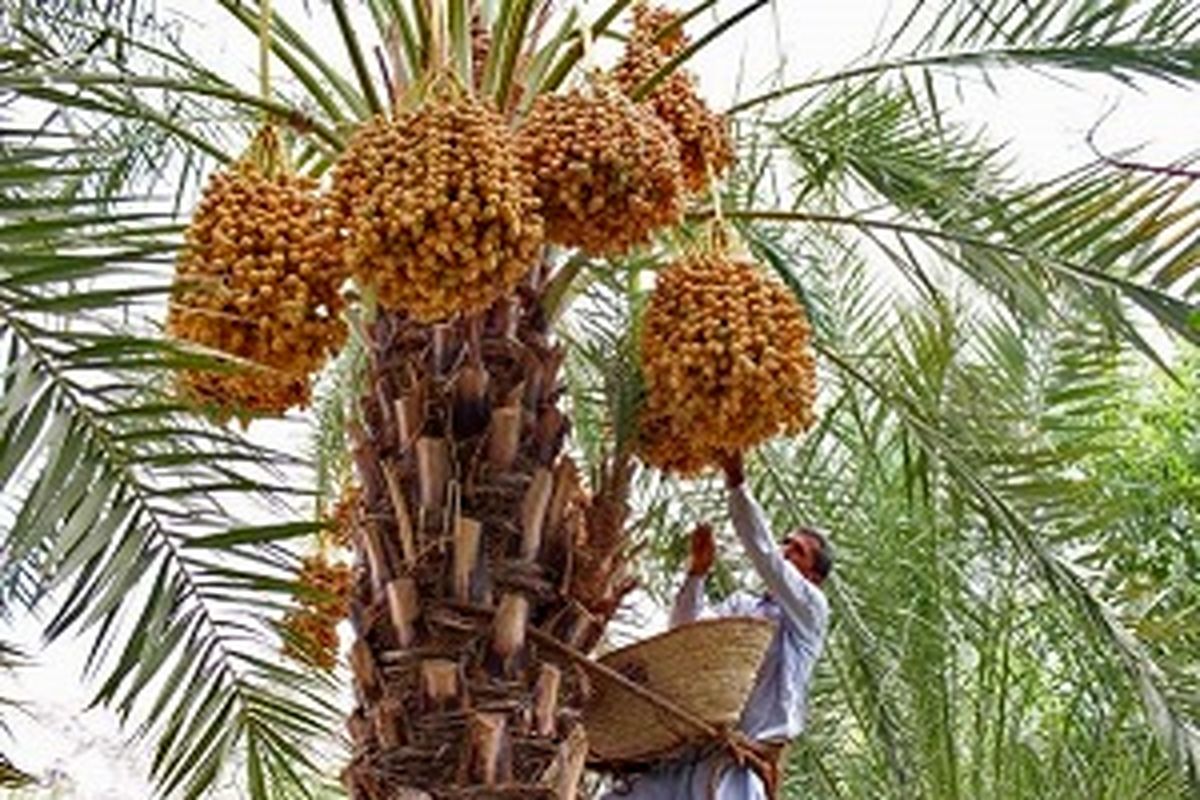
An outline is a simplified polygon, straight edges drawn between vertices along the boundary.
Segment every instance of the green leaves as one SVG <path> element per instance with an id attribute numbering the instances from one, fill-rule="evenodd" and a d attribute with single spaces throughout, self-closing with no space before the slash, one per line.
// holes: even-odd
<path id="1" fill-rule="evenodd" d="M 1030 330 L 983 312 L 979 304 L 906 302 L 862 328 L 875 287 L 861 280 L 858 267 L 806 272 L 805 291 L 823 307 L 822 337 L 839 345 L 823 348 L 822 422 L 800 446 L 785 444 L 762 450 L 756 491 L 777 514 L 777 530 L 815 521 L 831 529 L 841 560 L 833 587 L 835 631 L 811 707 L 815 718 L 792 774 L 796 789 L 819 794 L 953 796 L 1112 796 L 1155 789 L 1165 797 L 1186 797 L 1198 740 L 1190 706 L 1077 562 L 1076 556 L 1089 551 L 1121 512 L 1086 499 L 1094 488 L 1082 465 L 1104 448 L 1121 374 L 1120 350 L 1076 308 L 1062 322 Z M 1103 750 L 1108 770 L 1062 774 L 1053 763 L 1086 763 Z M 1164 749 L 1156 750 L 1141 723 L 1157 733 Z M 1172 775 L 1167 764 L 1173 755 L 1182 769 Z M 1060 706 L 1084 694 L 1070 711 Z"/>
<path id="2" fill-rule="evenodd" d="M 573 299 L 573 313 L 565 320 L 562 333 L 567 344 L 566 370 L 571 393 L 571 414 L 587 464 L 598 465 L 614 460 L 623 463 L 632 457 L 644 392 L 639 356 L 640 320 L 646 295 L 639 287 L 640 277 L 648 264 L 631 258 L 618 272 L 588 266 L 580 259 L 563 265 L 558 278 L 571 277 L 584 284 Z"/>
<path id="3" fill-rule="evenodd" d="M 1097 5 L 1085 0 L 1047 0 L 1032 3 L 1010 2 L 985 5 L 948 0 L 929 2 L 919 0 L 896 16 L 901 18 L 896 28 L 881 37 L 878 51 L 867 55 L 862 64 L 796 82 L 741 100 L 729 110 L 734 115 L 765 107 L 779 100 L 833 86 L 848 86 L 888 76 L 921 84 L 932 94 L 941 83 L 937 78 L 958 76 L 965 70 L 987 70 L 1017 67 L 1043 71 L 1060 70 L 1094 74 L 1132 85 L 1144 77 L 1184 85 L 1200 75 L 1200 44 L 1193 5 L 1172 0 Z"/>
<path id="4" fill-rule="evenodd" d="M 239 528 L 212 535 L 189 539 L 184 546 L 190 548 L 231 549 L 240 545 L 265 543 L 310 536 L 322 530 L 324 526 L 319 523 L 296 522 L 279 525 L 247 527 Z"/>
<path id="5" fill-rule="evenodd" d="M 800 171 L 790 201 L 805 210 L 731 211 L 729 216 L 822 224 L 851 230 L 832 233 L 875 258 L 893 264 L 921 292 L 943 281 L 933 263 L 952 267 L 1017 313 L 1033 319 L 1047 315 L 1049 294 L 1063 287 L 1104 316 L 1115 331 L 1149 352 L 1141 332 L 1131 321 L 1129 306 L 1139 307 L 1177 335 L 1200 342 L 1190 319 L 1196 306 L 1180 293 L 1200 262 L 1200 209 L 1185 193 L 1187 180 L 1179 176 L 1129 172 L 1099 161 L 1043 183 L 1021 187 L 1005 177 L 999 154 L 978 136 L 969 136 L 906 92 L 871 83 L 854 90 L 834 92 L 778 125 L 777 135 Z M 879 203 L 891 212 L 866 215 L 844 209 Z M 1158 280 L 1149 286 L 1144 278 L 1153 274 Z"/>
<path id="6" fill-rule="evenodd" d="M 1149 2 L 1100 5 L 1084 0 L 1044 0 L 1030 4 L 1012 0 L 992 4 L 985 8 L 973 4 L 948 0 L 938 3 L 918 2 L 890 40 L 894 43 L 911 36 L 921 48 L 945 48 L 1002 43 L 1006 45 L 1049 43 L 1086 52 L 1088 48 L 1124 42 L 1137 42 L 1162 46 L 1181 45 L 1192 42 L 1197 31 L 1194 6 L 1174 0 L 1153 0 Z M 1183 75 L 1193 78 L 1194 72 Z"/>

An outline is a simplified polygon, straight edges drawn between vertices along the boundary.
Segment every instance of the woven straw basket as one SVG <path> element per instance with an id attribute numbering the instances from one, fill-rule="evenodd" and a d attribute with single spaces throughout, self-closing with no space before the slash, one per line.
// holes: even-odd
<path id="1" fill-rule="evenodd" d="M 600 657 L 599 662 L 714 726 L 732 729 L 738 721 L 775 628 L 771 621 L 746 617 L 727 617 L 688 624 Z M 600 765 L 645 762 L 678 748 L 703 741 L 704 733 L 600 673 L 594 675 L 593 693 L 584 711 L 590 760 Z"/>

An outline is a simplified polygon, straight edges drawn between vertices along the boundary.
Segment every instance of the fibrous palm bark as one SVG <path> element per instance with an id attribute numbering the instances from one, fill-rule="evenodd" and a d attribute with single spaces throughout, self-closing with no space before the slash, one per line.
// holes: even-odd
<path id="1" fill-rule="evenodd" d="M 343 777 L 354 800 L 388 800 L 395 797 L 574 797 L 587 749 L 578 713 L 587 688 L 584 676 L 564 655 L 563 646 L 585 653 L 599 640 L 608 617 L 627 588 L 621 550 L 629 469 L 616 466 L 594 497 L 583 488 L 574 463 L 563 451 L 570 425 L 559 405 L 562 349 L 552 341 L 539 298 L 550 265 L 542 264 L 512 293 L 481 315 L 430 325 L 383 311 L 368 325 L 369 375 L 360 402 L 361 420 L 354 430 L 355 460 L 364 490 L 355 515 L 356 581 L 351 616 L 356 635 L 351 651 L 357 706 L 348 723 L 355 754 Z"/>

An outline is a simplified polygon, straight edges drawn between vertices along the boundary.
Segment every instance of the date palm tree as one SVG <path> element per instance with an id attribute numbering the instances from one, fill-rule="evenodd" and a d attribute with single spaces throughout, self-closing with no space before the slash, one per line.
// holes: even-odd
<path id="1" fill-rule="evenodd" d="M 633 454 L 639 394 L 635 333 L 649 278 L 690 232 L 686 226 L 634 255 L 609 260 L 550 250 L 516 290 L 479 317 L 427 325 L 359 301 L 350 310 L 352 339 L 320 383 L 315 415 L 253 424 L 249 435 L 212 423 L 172 392 L 172 372 L 214 362 L 165 338 L 158 326 L 197 177 L 232 160 L 264 113 L 289 130 L 296 169 L 319 179 L 365 121 L 382 112 L 443 44 L 461 78 L 517 121 L 537 95 L 560 91 L 581 72 L 590 43 L 625 35 L 628 0 L 601 3 L 594 14 L 535 0 L 331 3 L 269 10 L 266 44 L 286 75 L 264 94 L 203 55 L 193 34 L 142 3 L 19 3 L 1 13 L 0 83 L 10 114 L 0 139 L 0 469 L 4 607 L 42 609 L 50 636 L 90 632 L 98 701 L 114 707 L 155 744 L 152 769 L 162 796 L 200 797 L 233 768 L 252 798 L 315 796 L 335 773 L 351 797 L 577 797 L 587 739 L 578 714 L 586 690 L 577 659 L 595 649 L 636 571 L 652 589 L 689 514 L 721 515 L 707 482 L 677 482 L 638 468 Z M 753 465 L 758 489 L 784 525 L 806 515 L 828 520 L 845 543 L 847 576 L 833 584 L 836 624 L 810 746 L 797 749 L 792 783 L 820 796 L 1040 796 L 1092 786 L 1096 797 L 1195 789 L 1200 755 L 1194 708 L 1076 562 L 1105 520 L 1076 508 L 1080 481 L 1067 466 L 1100 444 L 1086 434 L 1111 394 L 1112 364 L 1137 352 L 1166 366 L 1150 329 L 1195 344 L 1199 214 L 1187 193 L 1195 174 L 1185 162 L 1160 168 L 1107 157 L 1038 183 L 1021 180 L 993 145 L 944 111 L 947 81 L 968 72 L 1029 68 L 1191 84 L 1200 78 L 1199 10 L 1168 0 L 1099 8 L 1088 2 L 978 3 L 917 3 L 863 64 L 767 89 L 732 106 L 739 164 L 719 195 L 694 202 L 690 224 L 721 215 L 810 311 L 824 378 L 822 421 L 806 441 L 765 447 Z M 324 530 L 323 514 L 352 465 L 363 487 L 353 514 L 357 564 L 347 675 L 279 659 L 278 621 L 295 601 L 299 546 Z M 680 16 L 693 39 L 634 92 L 642 95 L 716 41 L 770 11 L 766 0 L 701 0 Z M 211 6 L 253 40 L 265 11 L 259 3 L 217 0 Z M 352 684 L 347 749 L 334 744 L 346 711 L 337 693 Z M 1102 682 L 1072 708 L 1048 697 Z M 264 444 L 311 433 L 311 453 Z M 1039 754 L 1069 762 L 1071 769 L 1038 768 Z M 334 31 L 348 68 L 328 51 Z"/>

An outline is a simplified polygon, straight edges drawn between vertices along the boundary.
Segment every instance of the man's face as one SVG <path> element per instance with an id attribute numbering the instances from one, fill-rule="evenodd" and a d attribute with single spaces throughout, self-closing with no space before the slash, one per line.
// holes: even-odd
<path id="1" fill-rule="evenodd" d="M 798 532 L 789 536 L 784 542 L 781 547 L 785 559 L 794 565 L 806 579 L 815 585 L 820 586 L 824 579 L 817 571 L 815 567 L 821 547 L 819 540 L 806 533 Z"/>

